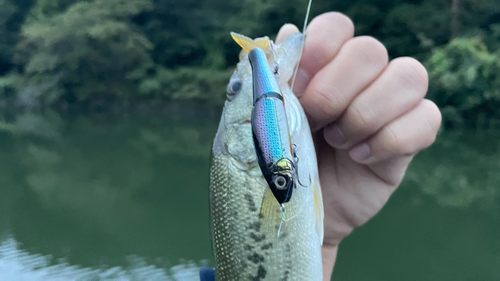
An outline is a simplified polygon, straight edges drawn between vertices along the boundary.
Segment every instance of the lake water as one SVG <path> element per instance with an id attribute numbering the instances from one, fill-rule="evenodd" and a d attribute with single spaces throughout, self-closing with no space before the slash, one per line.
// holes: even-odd
<path id="1" fill-rule="evenodd" d="M 156 113 L 71 115 L 61 115 L 53 112 L 4 114 L 0 120 L 0 280 L 198 280 L 198 269 L 202 266 L 213 266 L 208 211 L 208 171 L 210 146 L 219 120 L 219 110 L 196 107 L 179 107 Z M 402 185 L 391 198 L 388 204 L 374 219 L 345 239 L 341 245 L 333 281 L 391 280 L 500 280 L 500 130 L 452 130 L 440 134 L 435 145 L 421 153 L 412 164 Z"/>

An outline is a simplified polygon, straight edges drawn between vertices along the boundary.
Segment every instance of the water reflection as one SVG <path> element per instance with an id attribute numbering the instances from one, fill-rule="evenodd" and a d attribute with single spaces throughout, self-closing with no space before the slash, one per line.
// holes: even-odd
<path id="1" fill-rule="evenodd" d="M 4 114 L 0 120 L 0 280 L 197 280 L 197 269 L 203 265 L 213 265 L 208 219 L 208 171 L 210 146 L 218 123 L 218 110 L 188 107 L 172 109 L 176 114 L 94 114 L 90 116 L 59 115 L 53 112 Z M 500 243 L 497 236 L 500 231 L 500 131 L 461 131 L 441 133 L 435 145 L 420 154 L 412 164 L 402 185 L 375 219 L 356 231 L 342 243 L 334 278 L 338 280 L 500 280 Z"/>
<path id="2" fill-rule="evenodd" d="M 413 163 L 406 176 L 406 182 L 418 185 L 423 192 L 434 199 L 440 206 L 459 207 L 463 208 L 473 206 L 491 210 L 497 208 L 500 204 L 500 160 L 500 130 L 487 130 L 481 131 L 469 129 L 447 132 L 439 136 L 435 144 L 429 149 L 421 153 Z"/>
<path id="3" fill-rule="evenodd" d="M 82 275 L 82 279 L 129 280 L 181 280 L 197 275 L 195 268 L 210 263 L 211 253 L 208 219 L 208 156 L 217 121 L 215 115 L 201 111 L 203 118 L 193 114 L 182 117 L 165 115 L 129 116 L 111 114 L 62 118 L 55 113 L 41 114 L 26 113 L 4 118 L 4 130 L 0 129 L 0 230 L 10 234 L 1 240 L 3 250 L 0 260 L 16 278 L 0 280 L 14 280 L 25 278 L 24 271 L 34 272 L 28 278 L 50 274 L 52 279 L 38 280 L 67 280 L 65 274 Z M 22 262 L 33 262 L 33 267 Z"/>
<path id="4" fill-rule="evenodd" d="M 199 280 L 198 275 L 199 266 L 205 266 L 208 262 L 202 261 L 197 263 L 190 261 L 186 261 L 167 269 L 159 267 L 153 264 L 149 264 L 144 258 L 132 255 L 127 257 L 127 263 L 123 266 L 119 266 L 108 268 L 102 264 L 100 269 L 92 268 L 83 268 L 75 265 L 71 265 L 63 259 L 54 260 L 52 255 L 31 254 L 19 248 L 19 243 L 10 235 L 0 243 L 0 280 L 53 281 L 84 280 L 160 280 L 170 281 L 191 280 Z"/>

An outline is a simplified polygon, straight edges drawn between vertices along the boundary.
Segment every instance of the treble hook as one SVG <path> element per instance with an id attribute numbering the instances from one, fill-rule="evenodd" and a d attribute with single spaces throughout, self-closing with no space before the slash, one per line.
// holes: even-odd
<path id="1" fill-rule="evenodd" d="M 286 222 L 286 211 L 285 207 L 283 203 L 280 204 L 281 219 L 277 234 L 278 239 L 279 238 L 281 230 L 282 225 L 285 220 Z"/>
<path id="2" fill-rule="evenodd" d="M 279 68 L 279 66 L 277 62 L 275 51 L 275 46 L 273 42 L 271 40 L 270 48 L 271 46 L 271 50 L 273 57 L 273 61 L 274 65 L 273 74 L 278 78 L 280 77 Z"/>
<path id="3" fill-rule="evenodd" d="M 310 186 L 311 182 L 311 177 L 309 174 L 309 183 L 306 185 L 304 185 L 300 179 L 300 175 L 298 166 L 299 160 L 299 158 L 296 153 L 296 148 L 297 148 L 296 144 L 292 144 L 293 156 L 295 161 L 296 169 L 296 175 L 297 181 L 301 186 L 305 187 Z"/>

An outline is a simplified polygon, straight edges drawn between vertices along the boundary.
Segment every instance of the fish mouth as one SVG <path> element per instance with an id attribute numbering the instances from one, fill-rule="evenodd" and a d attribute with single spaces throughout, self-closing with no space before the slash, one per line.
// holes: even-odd
<path id="1" fill-rule="evenodd" d="M 249 119 L 245 119 L 247 120 L 241 120 L 230 122 L 227 124 L 233 126 L 238 126 L 238 127 L 240 126 L 245 127 L 249 125 L 251 125 L 251 120 Z"/>
<path id="2" fill-rule="evenodd" d="M 236 124 L 243 125 L 247 124 L 251 124 L 251 120 L 249 119 L 247 119 L 245 120 L 240 121 L 234 123 Z"/>

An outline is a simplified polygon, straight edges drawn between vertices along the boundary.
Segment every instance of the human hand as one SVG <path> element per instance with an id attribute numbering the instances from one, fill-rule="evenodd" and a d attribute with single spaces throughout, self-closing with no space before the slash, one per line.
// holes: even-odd
<path id="1" fill-rule="evenodd" d="M 343 14 L 332 12 L 316 16 L 307 27 L 305 45 L 295 83 L 294 89 L 308 117 L 315 141 L 325 212 L 323 254 L 323 270 L 324 280 L 330 280 L 338 245 L 344 237 L 373 217 L 384 205 L 392 193 L 399 185 L 412 158 L 420 151 L 434 142 L 441 122 L 441 113 L 434 103 L 424 98 L 429 83 L 426 69 L 417 60 L 407 57 L 397 58 L 389 62 L 386 48 L 376 39 L 366 36 L 353 37 L 354 27 L 350 19 Z M 299 32 L 296 26 L 288 24 L 282 27 L 277 37 L 277 44 L 290 34 Z"/>

